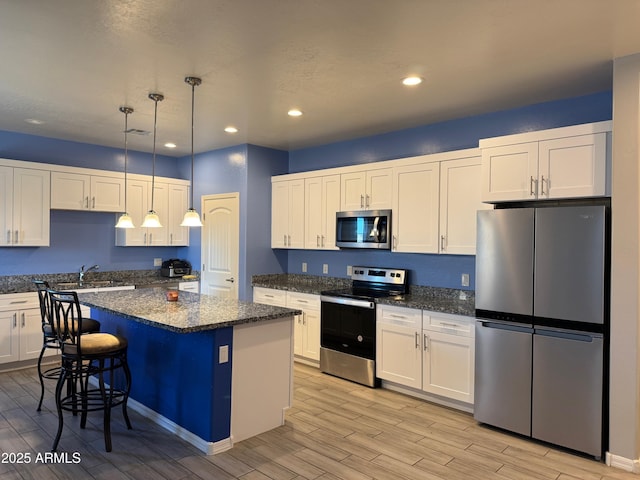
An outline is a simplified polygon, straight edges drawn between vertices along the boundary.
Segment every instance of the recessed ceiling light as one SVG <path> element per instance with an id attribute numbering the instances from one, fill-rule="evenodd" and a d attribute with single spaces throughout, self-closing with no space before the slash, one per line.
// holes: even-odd
<path id="1" fill-rule="evenodd" d="M 421 77 L 417 76 L 407 76 L 409 77 L 405 77 L 402 81 L 403 84 L 407 86 L 412 86 L 419 85 L 423 80 Z"/>
<path id="2" fill-rule="evenodd" d="M 288 115 L 294 117 L 298 117 L 302 115 L 302 111 L 301 111 L 298 109 L 292 109 L 288 111 Z"/>
<path id="3" fill-rule="evenodd" d="M 170 149 L 176 148 L 176 144 L 174 143 L 168 142 L 170 143 L 166 143 L 163 145 L 167 148 L 171 148 Z"/>
<path id="4" fill-rule="evenodd" d="M 236 127 L 232 126 L 227 126 L 224 130 L 225 132 L 230 133 L 237 133 L 238 131 L 238 129 Z"/>
<path id="5" fill-rule="evenodd" d="M 37 119 L 29 118 L 30 119 L 25 119 L 25 122 L 31 124 L 36 125 L 40 125 L 44 123 L 43 121 Z"/>

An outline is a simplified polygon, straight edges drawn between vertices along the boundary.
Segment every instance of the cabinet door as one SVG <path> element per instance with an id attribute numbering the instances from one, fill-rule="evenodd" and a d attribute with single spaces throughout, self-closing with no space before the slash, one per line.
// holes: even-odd
<path id="1" fill-rule="evenodd" d="M 304 333 L 304 313 L 294 317 L 294 355 L 303 356 L 303 347 L 304 339 L 303 341 Z"/>
<path id="2" fill-rule="evenodd" d="M 438 230 L 439 224 L 438 216 L 439 208 L 439 162 L 414 165 L 395 168 L 393 176 L 393 190 L 394 194 L 392 222 L 393 241 L 392 250 L 398 252 L 427 253 L 437 253 L 439 246 Z"/>
<path id="3" fill-rule="evenodd" d="M 41 315 L 39 309 L 27 309 L 18 312 L 19 333 L 19 352 L 20 360 L 24 360 L 38 358 L 43 345 L 43 336 L 41 324 Z M 55 353 L 51 348 L 49 353 Z"/>
<path id="4" fill-rule="evenodd" d="M 369 210 L 386 209 L 391 208 L 392 202 L 392 168 L 367 171 L 366 176 L 365 203 L 365 208 Z"/>
<path id="5" fill-rule="evenodd" d="M 51 172 L 51 209 L 78 210 L 85 210 L 90 208 L 90 188 L 91 190 L 90 176 L 81 174 L 61 172 Z"/>
<path id="6" fill-rule="evenodd" d="M 50 172 L 41 170 L 14 168 L 14 198 L 13 229 L 18 242 L 14 241 L 14 245 L 23 246 L 49 246 L 50 228 Z"/>
<path id="7" fill-rule="evenodd" d="M 168 234 L 169 230 L 169 209 L 168 205 L 169 201 L 169 188 L 168 184 L 156 181 L 153 190 L 153 203 L 151 196 L 151 182 L 149 185 L 149 198 L 148 203 L 155 210 L 159 217 L 162 227 L 156 228 L 147 228 L 147 245 L 152 246 L 165 246 L 169 244 L 169 238 Z"/>
<path id="8" fill-rule="evenodd" d="M 421 365 L 422 357 L 420 343 L 420 332 L 416 329 L 400 325 L 378 322 L 376 336 L 377 349 L 376 364 L 376 376 L 382 379 L 392 381 L 399 384 L 415 388 L 421 388 L 422 384 L 421 371 Z"/>
<path id="9" fill-rule="evenodd" d="M 271 236 L 271 248 L 287 248 L 287 242 L 289 215 L 289 185 L 288 181 L 272 182 Z"/>
<path id="10" fill-rule="evenodd" d="M 14 311 L 0 311 L 0 363 L 5 363 L 19 360 L 19 356 L 18 341 L 19 337 L 18 320 L 18 313 Z"/>
<path id="11" fill-rule="evenodd" d="M 338 250 L 335 244 L 336 238 L 336 214 L 340 209 L 340 196 L 341 182 L 340 175 L 323 176 L 322 185 L 322 225 L 321 248 Z"/>
<path id="12" fill-rule="evenodd" d="M 474 369 L 474 338 L 425 330 L 423 330 L 423 376 L 422 387 L 424 391 L 468 403 L 473 403 Z"/>
<path id="13" fill-rule="evenodd" d="M 303 357 L 314 360 L 319 362 L 320 356 L 320 311 L 316 310 L 306 310 L 304 313 L 304 330 L 302 354 Z"/>
<path id="14" fill-rule="evenodd" d="M 481 186 L 479 181 L 481 168 L 481 157 L 440 162 L 440 235 L 439 252 L 447 254 L 461 254 L 476 255 L 476 222 L 477 210 L 490 209 L 492 205 L 481 203 Z"/>
<path id="15" fill-rule="evenodd" d="M 304 190 L 305 186 L 303 179 L 290 182 L 289 199 L 289 205 L 288 248 L 304 248 L 305 218 L 305 206 L 304 208 L 305 196 Z"/>
<path id="16" fill-rule="evenodd" d="M 482 201 L 489 202 L 515 200 L 529 200 L 537 198 L 538 158 L 538 142 L 532 142 L 519 144 L 486 148 L 482 150 L 482 166 L 481 171 Z"/>
<path id="17" fill-rule="evenodd" d="M 13 168 L 9 167 L 0 166 L 0 246 L 12 245 L 13 240 Z"/>
<path id="18" fill-rule="evenodd" d="M 124 178 L 111 177 L 105 176 L 91 176 L 91 196 L 89 204 L 89 208 L 94 211 L 113 212 L 124 212 Z"/>
<path id="19" fill-rule="evenodd" d="M 145 246 L 147 238 L 147 229 L 141 227 L 143 220 L 148 208 L 148 182 L 143 180 L 127 180 L 127 202 L 126 209 L 130 215 L 136 228 L 128 229 L 116 228 L 116 246 Z"/>
<path id="20" fill-rule="evenodd" d="M 539 198 L 564 198 L 605 195 L 606 145 L 606 133 L 598 133 L 557 139 L 540 142 L 539 151 Z"/>
<path id="21" fill-rule="evenodd" d="M 305 178 L 305 185 L 304 189 L 305 193 L 305 213 L 304 217 L 305 229 L 305 240 L 304 245 L 306 249 L 321 249 L 321 238 L 323 231 L 323 210 L 322 206 L 323 198 L 323 184 L 322 177 Z"/>
<path id="22" fill-rule="evenodd" d="M 341 211 L 347 211 L 360 210 L 365 209 L 366 174 L 363 170 L 362 172 L 355 172 L 340 175 L 341 179 Z"/>
<path id="23" fill-rule="evenodd" d="M 179 226 L 182 222 L 185 213 L 189 207 L 189 186 L 180 184 L 168 184 L 168 243 L 172 246 L 189 246 L 189 227 L 185 227 Z"/>

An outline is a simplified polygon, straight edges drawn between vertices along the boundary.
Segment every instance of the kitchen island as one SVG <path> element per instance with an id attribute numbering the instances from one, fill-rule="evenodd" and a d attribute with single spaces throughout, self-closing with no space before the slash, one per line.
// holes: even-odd
<path id="1" fill-rule="evenodd" d="M 151 288 L 111 292 L 79 293 L 80 302 L 91 308 L 91 317 L 101 322 L 101 331 L 124 336 L 128 341 L 128 359 L 132 374 L 132 383 L 129 407 L 148 417 L 196 446 L 207 454 L 215 454 L 231 448 L 234 443 L 284 424 L 284 413 L 292 401 L 293 317 L 300 311 L 180 291 L 178 302 L 166 301 L 166 288 Z"/>

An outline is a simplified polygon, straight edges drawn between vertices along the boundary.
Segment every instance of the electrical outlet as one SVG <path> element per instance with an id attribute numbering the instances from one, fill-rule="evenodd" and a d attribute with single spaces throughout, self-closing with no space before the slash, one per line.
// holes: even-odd
<path id="1" fill-rule="evenodd" d="M 328 264 L 323 264 L 323 270 L 322 268 L 323 274 L 328 274 Z"/>
<path id="2" fill-rule="evenodd" d="M 307 262 L 302 262 L 302 271 L 303 273 L 307 272 Z"/>
<path id="3" fill-rule="evenodd" d="M 461 276 L 461 282 L 462 286 L 468 287 L 469 286 L 470 278 L 468 273 L 463 273 Z"/>
<path id="4" fill-rule="evenodd" d="M 153 262 L 154 267 L 162 266 L 162 258 L 154 258 L 154 264 Z"/>
<path id="5" fill-rule="evenodd" d="M 351 276 L 352 274 L 352 266 L 348 265 L 347 268 L 347 275 Z"/>

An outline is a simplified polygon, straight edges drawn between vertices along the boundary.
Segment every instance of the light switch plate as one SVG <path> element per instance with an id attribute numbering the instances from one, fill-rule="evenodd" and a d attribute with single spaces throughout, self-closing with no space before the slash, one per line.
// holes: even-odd
<path id="1" fill-rule="evenodd" d="M 307 272 L 307 262 L 302 262 L 302 271 L 303 273 Z"/>
<path id="2" fill-rule="evenodd" d="M 469 286 L 469 281 L 470 281 L 468 273 L 463 273 L 461 276 L 461 282 L 462 286 Z"/>
<path id="3" fill-rule="evenodd" d="M 328 274 L 328 264 L 323 264 L 323 274 Z"/>
<path id="4" fill-rule="evenodd" d="M 229 347 L 228 345 L 224 345 L 219 347 L 219 364 L 227 363 L 229 360 Z"/>
<path id="5" fill-rule="evenodd" d="M 162 266 L 162 258 L 154 258 L 154 264 L 153 262 L 154 267 Z"/>

